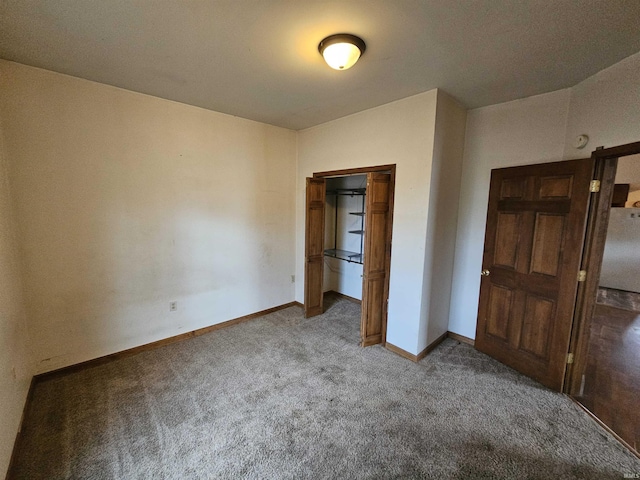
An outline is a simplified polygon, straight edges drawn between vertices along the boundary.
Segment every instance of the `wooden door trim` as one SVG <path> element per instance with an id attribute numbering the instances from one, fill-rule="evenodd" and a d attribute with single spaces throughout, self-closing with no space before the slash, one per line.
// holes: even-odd
<path id="1" fill-rule="evenodd" d="M 386 257 L 385 272 L 386 278 L 384 286 L 384 297 L 386 300 L 384 307 L 381 344 L 384 346 L 386 342 L 389 290 L 392 237 L 393 218 L 395 193 L 396 165 L 386 165 L 385 167 L 390 167 L 389 199 L 388 206 L 388 223 L 386 239 Z"/>
<path id="2" fill-rule="evenodd" d="M 613 159 L 617 159 L 621 157 L 633 155 L 640 153 L 640 141 L 631 143 L 617 146 L 609 148 L 604 148 L 600 147 L 592 153 L 592 158 L 595 158 L 596 160 Z"/>
<path id="3" fill-rule="evenodd" d="M 313 173 L 313 178 L 317 178 L 339 176 L 344 176 L 362 174 L 372 173 L 377 172 L 391 172 L 395 177 L 396 164 L 391 164 L 387 165 L 383 165 L 367 167 L 363 167 L 320 172 Z"/>
<path id="4" fill-rule="evenodd" d="M 640 141 L 605 149 L 596 150 L 591 154 L 596 163 L 594 179 L 600 180 L 600 191 L 592 195 L 589 210 L 581 270 L 587 270 L 587 280 L 579 284 L 573 323 L 569 353 L 573 353 L 575 361 L 567 367 L 564 391 L 570 395 L 579 395 L 582 384 L 582 376 L 586 369 L 588 350 L 588 345 L 592 314 L 595 306 L 610 212 L 611 201 L 613 194 L 618 158 L 636 154 L 640 154 Z"/>
<path id="5" fill-rule="evenodd" d="M 384 347 L 386 343 L 389 289 L 392 239 L 395 191 L 396 173 L 396 164 L 388 164 L 384 165 L 354 168 L 319 172 L 314 172 L 312 178 L 321 178 L 337 176 L 342 176 L 382 172 L 388 172 L 390 176 L 389 190 L 389 201 L 388 224 L 386 238 L 386 245 L 387 251 L 385 269 L 386 279 L 384 285 L 384 296 L 386 300 L 383 315 L 383 322 L 381 336 L 381 343 Z M 305 230 L 305 243 L 307 233 Z"/>

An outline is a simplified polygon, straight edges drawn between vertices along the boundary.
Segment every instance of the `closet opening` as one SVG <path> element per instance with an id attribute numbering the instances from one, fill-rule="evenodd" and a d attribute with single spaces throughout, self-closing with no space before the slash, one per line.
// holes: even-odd
<path id="1" fill-rule="evenodd" d="M 362 346 L 385 343 L 391 254 L 393 199 L 395 180 L 395 164 L 354 169 L 313 173 L 313 178 L 307 178 L 306 204 L 305 255 L 305 316 L 310 317 L 324 313 L 324 295 L 330 293 L 361 303 L 360 336 Z"/>
<path id="2" fill-rule="evenodd" d="M 362 301 L 362 286 L 364 255 L 364 245 L 367 175 L 351 175 L 347 176 L 326 178 L 325 242 L 324 257 L 324 292 L 334 292 L 353 300 Z"/>

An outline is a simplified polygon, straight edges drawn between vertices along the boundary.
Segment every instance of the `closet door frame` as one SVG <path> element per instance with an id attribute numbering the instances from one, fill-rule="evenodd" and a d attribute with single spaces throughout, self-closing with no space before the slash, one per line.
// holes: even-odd
<path id="1" fill-rule="evenodd" d="M 386 257 L 385 268 L 386 277 L 383 292 L 384 300 L 381 304 L 387 305 L 389 294 L 389 286 L 392 238 L 394 201 L 396 168 L 396 164 L 383 165 L 328 171 L 313 173 L 313 178 L 325 178 L 342 176 L 357 175 L 372 173 L 388 173 L 390 176 L 389 213 L 387 231 L 385 238 L 385 249 L 388 253 Z M 381 343 L 384 347 L 386 343 L 387 317 L 387 308 L 383 308 L 383 321 Z M 361 331 L 361 338 L 365 333 Z"/>

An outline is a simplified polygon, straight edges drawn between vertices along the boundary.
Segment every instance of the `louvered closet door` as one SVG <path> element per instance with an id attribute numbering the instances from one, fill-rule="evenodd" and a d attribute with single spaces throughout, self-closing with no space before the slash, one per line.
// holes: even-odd
<path id="1" fill-rule="evenodd" d="M 305 290 L 304 303 L 305 317 L 311 317 L 323 313 L 323 281 L 324 257 L 325 198 L 326 184 L 323 178 L 307 178 L 306 182 L 305 257 Z"/>
<path id="2" fill-rule="evenodd" d="M 561 390 L 564 377 L 583 246 L 593 166 L 593 160 L 588 159 L 492 170 L 485 240 L 476 341 L 476 348 L 521 372 L 556 390 Z"/>
<path id="3" fill-rule="evenodd" d="M 388 229 L 390 218 L 390 174 L 368 173 L 366 196 L 364 254 L 361 328 L 362 346 L 368 346 L 382 342 L 387 313 L 386 282 L 387 271 L 386 270 L 387 258 L 390 254 L 390 245 L 387 241 Z"/>

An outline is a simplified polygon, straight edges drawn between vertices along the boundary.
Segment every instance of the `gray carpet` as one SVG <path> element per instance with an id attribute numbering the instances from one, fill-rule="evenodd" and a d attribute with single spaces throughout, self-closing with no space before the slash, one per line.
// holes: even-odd
<path id="1" fill-rule="evenodd" d="M 359 306 L 346 301 L 332 299 L 325 315 L 305 320 L 297 306 L 246 323 L 37 384 L 26 421 L 24 442 L 12 478 L 37 479 L 326 478 L 416 478 L 621 479 L 626 474 L 640 474 L 640 461 L 609 436 L 566 397 L 548 390 L 466 345 L 448 339 L 417 365 L 379 346 L 358 348 Z"/>

